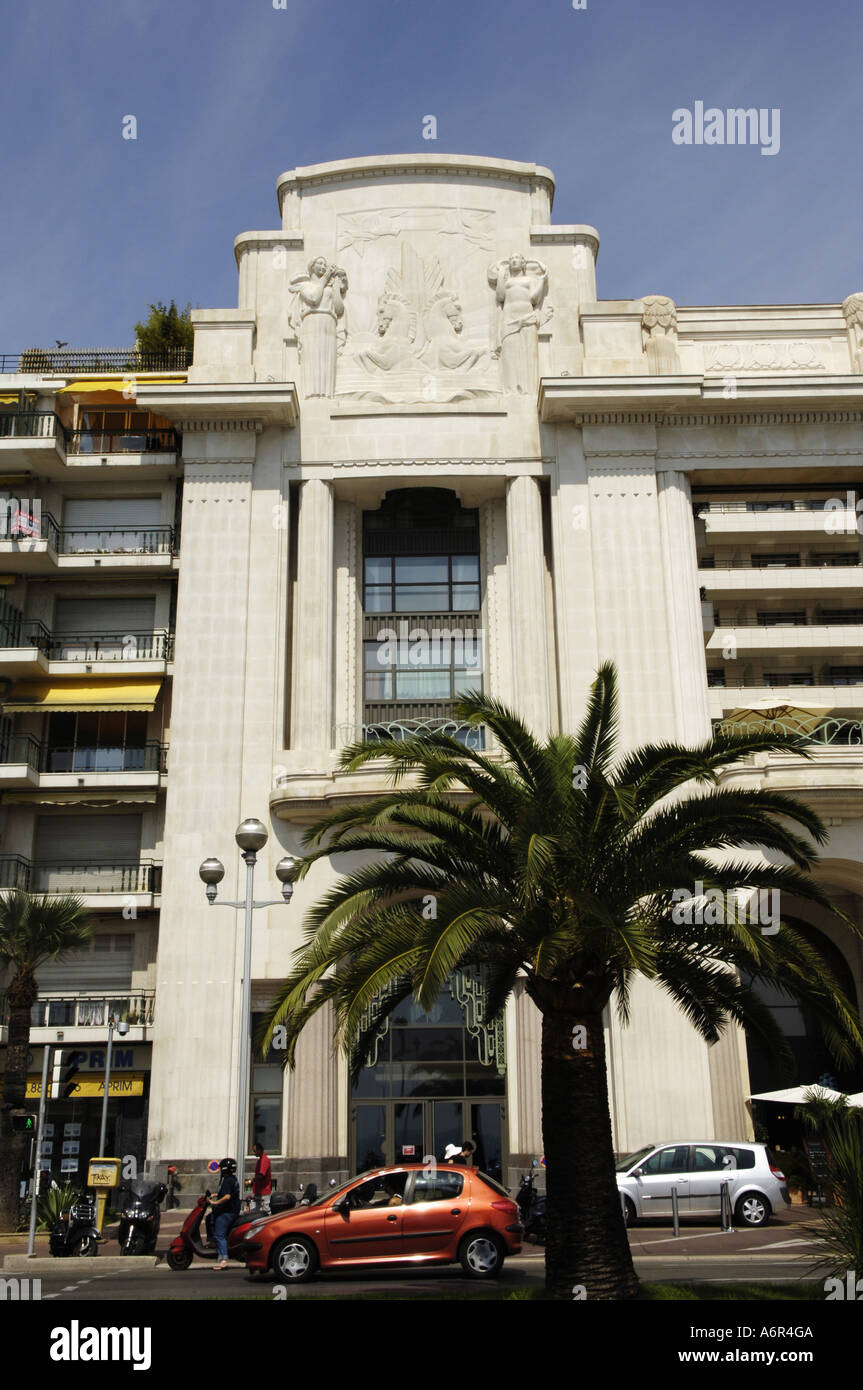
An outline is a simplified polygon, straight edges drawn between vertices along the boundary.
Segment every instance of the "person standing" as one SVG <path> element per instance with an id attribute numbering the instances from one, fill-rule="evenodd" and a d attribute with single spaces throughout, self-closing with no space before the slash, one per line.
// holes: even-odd
<path id="1" fill-rule="evenodd" d="M 270 1209 L 272 1188 L 271 1163 L 261 1143 L 257 1141 L 252 1147 L 257 1159 L 253 1177 L 251 1181 L 252 1193 L 251 1210 L 269 1215 Z"/>
<path id="2" fill-rule="evenodd" d="M 218 1258 L 212 1269 L 223 1270 L 228 1267 L 227 1248 L 227 1234 L 240 1210 L 240 1190 L 236 1176 L 237 1162 L 231 1158 L 224 1158 L 220 1164 L 221 1181 L 216 1199 L 211 1198 L 209 1204 L 214 1214 L 213 1230 L 217 1248 Z"/>

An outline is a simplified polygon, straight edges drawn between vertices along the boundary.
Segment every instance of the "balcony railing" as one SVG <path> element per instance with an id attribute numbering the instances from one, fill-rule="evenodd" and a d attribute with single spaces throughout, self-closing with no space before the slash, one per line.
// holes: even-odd
<path id="1" fill-rule="evenodd" d="M 155 991 L 142 991 L 132 994 L 120 992 L 112 994 L 86 992 L 62 995 L 51 993 L 40 994 L 38 1001 L 31 1009 L 30 1027 L 107 1027 L 108 1019 L 113 1016 L 118 1022 L 126 1022 L 133 1026 L 151 1026 L 154 1021 Z M 8 1000 L 6 991 L 0 991 L 0 1020 L 8 1024 Z"/>
<path id="2" fill-rule="evenodd" d="M 100 527 L 60 527 L 51 512 L 44 511 L 31 515 L 12 509 L 8 502 L 3 513 L 4 498 L 0 498 L 0 540 L 22 541 L 26 550 L 30 541 L 44 540 L 57 554 L 153 554 L 172 555 L 176 548 L 176 530 L 170 526 L 127 527 L 116 525 Z"/>
<path id="3" fill-rule="evenodd" d="M 87 895 L 107 893 L 144 894 L 157 894 L 161 892 L 162 865 L 149 859 L 132 862 L 109 862 L 100 860 L 33 862 L 20 855 L 0 854 L 0 889 L 16 889 L 36 893 L 65 893 Z"/>
<path id="4" fill-rule="evenodd" d="M 770 628 L 809 627 L 825 627 L 859 625 L 863 624 L 863 614 L 856 610 L 839 611 L 833 610 L 823 614 L 807 614 L 802 612 L 776 613 L 760 613 L 753 615 L 722 617 L 721 622 L 717 617 L 716 626 L 723 628 L 750 627 Z"/>
<path id="5" fill-rule="evenodd" d="M 157 353 L 142 352 L 133 347 L 121 348 L 67 349 L 52 349 L 30 348 L 21 352 L 0 354 L 0 373 L 43 373 L 62 374 L 72 372 L 144 372 L 185 371 L 192 360 L 192 350 L 185 348 L 168 349 Z"/>
<path id="6" fill-rule="evenodd" d="M 25 764 L 38 773 L 123 773 L 151 772 L 163 774 L 167 772 L 167 746 L 152 741 L 140 746 L 89 745 L 60 746 L 44 744 L 30 735 L 12 735 L 0 740 L 0 766 Z"/>
<path id="7" fill-rule="evenodd" d="M 179 453 L 181 446 L 180 435 L 172 428 L 156 428 L 147 430 L 127 431 L 67 430 L 67 450 L 68 454 L 102 456 L 110 454 L 168 453 L 173 454 Z"/>
<path id="8" fill-rule="evenodd" d="M 65 445 L 67 434 L 66 428 L 54 412 L 36 411 L 0 412 L 0 438 L 58 438 Z"/>
<path id="9" fill-rule="evenodd" d="M 693 502 L 693 511 L 696 518 L 704 514 L 749 514 L 800 513 L 825 511 L 827 499 L 822 499 L 766 501 Z M 843 500 L 842 509 L 846 506 Z"/>
<path id="10" fill-rule="evenodd" d="M 333 727 L 333 747 L 340 747 L 358 740 L 377 742 L 384 740 L 401 741 L 434 733 L 441 733 L 474 750 L 482 750 L 485 745 L 485 727 L 461 722 L 450 716 L 433 716 L 426 718 L 386 718 L 361 724 L 344 724 Z M 369 711 L 367 706 L 366 713 L 368 719 Z"/>
<path id="11" fill-rule="evenodd" d="M 174 634 L 166 629 L 132 633 L 78 633 L 54 634 L 39 620 L 30 619 L 19 622 L 10 620 L 7 614 L 0 622 L 0 648 L 36 647 L 50 661 L 107 662 L 136 661 L 170 661 L 173 656 Z"/>
<path id="12" fill-rule="evenodd" d="M 173 554 L 175 547 L 175 531 L 171 526 L 139 527 L 121 527 L 112 525 L 102 528 L 80 527 L 62 527 L 59 533 L 59 552 L 65 554 Z"/>
<path id="13" fill-rule="evenodd" d="M 777 720 L 769 720 L 769 729 L 797 736 L 808 745 L 855 746 L 863 746 L 863 721 L 836 719 L 827 719 L 819 723 L 813 730 L 803 733 L 793 724 Z M 736 721 L 728 723 L 720 719 L 713 720 L 714 731 L 729 733 L 764 733 L 765 721 L 753 717 L 753 721 L 741 723 Z"/>
<path id="14" fill-rule="evenodd" d="M 860 568 L 863 561 L 858 550 L 830 554 L 822 554 L 803 558 L 798 555 L 783 554 L 754 556 L 735 558 L 717 563 L 715 556 L 706 554 L 699 556 L 698 563 L 699 569 L 705 570 L 716 569 L 753 569 L 762 570 L 766 569 L 833 568 Z"/>

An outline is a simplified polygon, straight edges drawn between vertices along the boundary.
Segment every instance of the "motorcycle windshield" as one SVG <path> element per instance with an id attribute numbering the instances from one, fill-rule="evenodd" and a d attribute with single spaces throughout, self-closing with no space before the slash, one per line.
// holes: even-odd
<path id="1" fill-rule="evenodd" d="M 142 1200 L 156 1199 L 156 1191 L 159 1184 L 142 1178 L 137 1178 L 129 1183 L 128 1190 L 131 1197 Z"/>

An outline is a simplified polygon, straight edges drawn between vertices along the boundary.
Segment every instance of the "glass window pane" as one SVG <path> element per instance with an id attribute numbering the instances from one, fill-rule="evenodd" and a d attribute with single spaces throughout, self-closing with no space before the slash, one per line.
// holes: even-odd
<path id="1" fill-rule="evenodd" d="M 264 1149 L 272 1153 L 279 1153 L 281 1148 L 280 1132 L 281 1122 L 281 1097 L 253 1097 L 252 1138 L 263 1145 Z"/>
<path id="2" fill-rule="evenodd" d="M 371 613 L 392 611 L 392 589 L 388 587 L 374 587 L 366 589 L 364 604 L 365 611 Z"/>
<path id="3" fill-rule="evenodd" d="M 438 584 L 448 582 L 448 556 L 405 556 L 395 558 L 395 578 L 398 585 L 412 583 Z"/>
<path id="4" fill-rule="evenodd" d="M 356 1111 L 355 1164 L 357 1173 L 381 1166 L 386 1162 L 386 1107 L 382 1105 L 358 1105 Z"/>
<path id="5" fill-rule="evenodd" d="M 479 587 L 465 584 L 453 584 L 452 612 L 474 612 L 480 609 L 480 594 Z"/>
<path id="6" fill-rule="evenodd" d="M 396 590 L 395 612 L 449 612 L 449 589 L 448 585 L 436 586 L 401 585 Z"/>
<path id="7" fill-rule="evenodd" d="M 394 1063 L 404 1061 L 457 1062 L 462 1056 L 462 1029 L 456 1028 L 419 1027 L 421 1028 L 392 1028 L 392 1057 Z"/>
<path id="8" fill-rule="evenodd" d="M 390 583 L 392 576 L 392 560 L 388 557 L 366 557 L 364 563 L 364 576 L 366 585 L 381 585 Z"/>
<path id="9" fill-rule="evenodd" d="M 478 585 L 479 577 L 479 556 L 452 556 L 452 577 L 454 582 L 472 582 Z"/>
<path id="10" fill-rule="evenodd" d="M 398 672 L 396 678 L 396 698 L 400 700 L 414 699 L 447 700 L 451 698 L 451 673 L 447 669 L 443 671 L 424 671 Z"/>
<path id="11" fill-rule="evenodd" d="M 393 678 L 391 672 L 383 670 L 376 672 L 366 672 L 364 678 L 364 699 L 369 701 L 378 700 L 387 700 L 393 698 Z"/>
<path id="12" fill-rule="evenodd" d="M 383 641 L 364 642 L 364 670 L 369 671 L 378 671 L 389 670 L 391 663 L 389 659 L 393 654 L 393 648 L 396 644 Z"/>
<path id="13" fill-rule="evenodd" d="M 482 671 L 472 671 L 458 670 L 454 673 L 453 682 L 453 690 L 455 695 L 471 692 L 481 693 L 483 686 Z"/>
<path id="14" fill-rule="evenodd" d="M 436 1024 L 449 1023 L 461 1026 L 464 1021 L 460 1005 L 451 995 L 448 988 L 444 988 L 430 1010 L 426 1011 L 412 998 L 401 1001 L 396 1007 L 391 1016 L 392 1028 L 417 1023 L 432 1023 Z"/>
<path id="15" fill-rule="evenodd" d="M 282 1089 L 283 1073 L 281 1066 L 262 1064 L 253 1066 L 252 1071 L 252 1086 L 255 1091 L 271 1091 L 281 1094 Z"/>

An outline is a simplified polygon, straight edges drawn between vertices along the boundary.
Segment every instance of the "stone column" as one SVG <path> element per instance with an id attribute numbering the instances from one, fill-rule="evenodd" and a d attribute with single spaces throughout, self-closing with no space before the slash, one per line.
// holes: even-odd
<path id="1" fill-rule="evenodd" d="M 536 736 L 542 738 L 549 732 L 551 712 L 546 609 L 546 572 L 543 545 L 542 511 L 539 479 L 523 474 L 508 483 L 506 503 L 512 663 L 515 710 Z"/>
<path id="2" fill-rule="evenodd" d="M 695 535 L 689 478 L 685 472 L 672 469 L 657 472 L 659 516 L 673 681 L 672 686 L 676 719 L 676 736 L 684 743 L 698 743 L 709 736 L 710 724 Z"/>
<path id="3" fill-rule="evenodd" d="M 331 1006 L 327 1003 L 307 1024 L 298 1042 L 296 1064 L 288 1079 L 287 1130 L 285 1148 L 288 1170 L 294 1177 L 320 1182 L 320 1175 L 335 1175 L 344 1170 L 347 1156 L 339 1150 L 339 1117 L 344 1104 L 344 1091 L 340 1083 L 338 1058 L 333 1051 L 333 1019 Z"/>
<path id="4" fill-rule="evenodd" d="M 332 747 L 333 702 L 334 508 L 332 484 L 313 477 L 302 484 L 299 505 L 297 581 L 292 649 L 293 686 L 291 747 L 304 753 L 325 752 Z M 313 766 L 322 765 L 318 758 Z"/>

